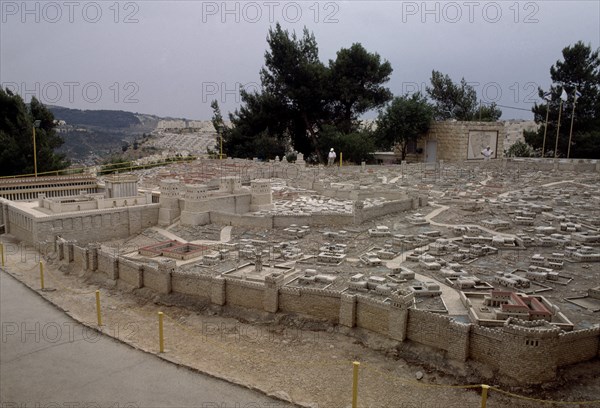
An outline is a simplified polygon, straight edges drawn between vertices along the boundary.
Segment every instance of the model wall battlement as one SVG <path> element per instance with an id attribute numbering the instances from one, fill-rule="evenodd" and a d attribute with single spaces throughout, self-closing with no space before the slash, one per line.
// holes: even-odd
<path id="1" fill-rule="evenodd" d="M 286 286 L 279 288 L 279 292 L 283 294 L 287 294 L 296 296 L 300 296 L 301 295 L 300 290 L 300 288 Z"/>
<path id="2" fill-rule="evenodd" d="M 565 333 L 543 321 L 527 322 L 512 319 L 502 327 L 490 328 L 455 321 L 448 316 L 417 309 L 392 307 L 395 297 L 405 303 L 412 303 L 410 296 L 403 294 L 391 296 L 392 302 L 330 290 L 311 288 L 269 287 L 265 284 L 224 277 L 220 275 L 210 276 L 201 273 L 185 272 L 173 267 L 173 263 L 162 264 L 158 263 L 146 264 L 122 257 L 117 257 L 95 245 L 80 246 L 73 242 L 58 238 L 55 245 L 60 261 L 79 271 L 90 271 L 118 282 L 124 281 L 126 287 L 145 287 L 157 293 L 167 294 L 171 292 L 185 295 L 200 302 L 254 309 L 267 312 L 294 313 L 311 318 L 324 319 L 336 324 L 369 330 L 397 341 L 410 341 L 435 348 L 451 359 L 462 361 L 469 359 L 480 362 L 494 369 L 503 377 L 516 382 L 534 384 L 555 379 L 559 367 L 582 362 L 599 357 L 600 327 Z"/>
<path id="3" fill-rule="evenodd" d="M 596 336 L 596 337 L 600 336 L 600 325 L 592 328 L 586 329 L 581 329 L 576 331 L 568 332 L 563 332 L 559 333 L 559 338 L 560 342 L 566 343 L 572 341 L 576 339 L 580 339 L 592 337 Z"/>
<path id="4" fill-rule="evenodd" d="M 357 294 L 356 298 L 358 303 L 363 303 L 372 305 L 378 307 L 382 309 L 389 309 L 390 307 L 390 303 L 386 302 L 383 300 L 375 298 L 373 298 Z"/>
<path id="5" fill-rule="evenodd" d="M 218 192 L 208 191 L 207 185 L 182 185 L 178 180 L 164 180 L 160 182 L 161 191 L 160 208 L 159 224 L 168 225 L 181 215 L 181 224 L 190 225 L 221 224 L 248 227 L 262 227 L 273 228 L 286 227 L 292 224 L 325 225 L 352 225 L 394 213 L 407 211 L 427 204 L 427 198 L 416 193 L 395 195 L 393 200 L 364 208 L 362 203 L 356 205 L 353 213 L 349 214 L 327 210 L 310 214 L 275 214 L 265 213 L 258 215 L 251 212 L 273 209 L 272 190 L 270 180 L 260 179 L 252 180 L 250 190 L 242 189 L 239 178 L 229 178 L 221 182 L 221 188 Z M 177 199 L 182 200 L 178 204 Z"/>
<path id="6" fill-rule="evenodd" d="M 264 290 L 265 286 L 263 283 L 255 282 L 247 280 L 239 279 L 240 278 L 225 277 L 226 284 L 229 285 L 236 285 L 248 288 L 263 290 Z"/>
<path id="7" fill-rule="evenodd" d="M 341 298 L 341 292 L 332 290 L 315 288 L 299 288 L 300 293 L 303 294 L 310 294 L 318 296 L 322 296 L 336 298 Z"/>
<path id="8" fill-rule="evenodd" d="M 193 278 L 198 280 L 211 281 L 213 277 L 212 276 L 208 274 L 204 274 L 190 271 L 186 271 L 178 269 L 177 269 L 173 272 L 173 276 L 179 276 L 187 278 Z"/>
<path id="9" fill-rule="evenodd" d="M 540 329 L 524 327 L 517 326 L 511 325 L 505 325 L 502 329 L 504 333 L 508 333 L 525 337 L 532 338 L 534 337 L 539 339 L 548 338 L 558 338 L 558 336 L 561 331 L 559 328 L 545 329 Z"/>
<path id="10" fill-rule="evenodd" d="M 490 337 L 498 340 L 502 340 L 503 338 L 503 333 L 501 329 L 477 325 L 473 325 L 471 329 L 472 333 L 479 335 L 484 336 Z"/>

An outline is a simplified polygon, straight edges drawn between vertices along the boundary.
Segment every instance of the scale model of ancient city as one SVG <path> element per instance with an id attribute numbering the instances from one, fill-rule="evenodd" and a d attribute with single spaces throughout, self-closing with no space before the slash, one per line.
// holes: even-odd
<path id="1" fill-rule="evenodd" d="M 496 371 L 507 383 L 538 384 L 553 380 L 560 368 L 593 360 L 599 356 L 600 324 L 600 161 L 567 159 L 510 159 L 496 153 L 489 161 L 466 159 L 472 139 L 495 143 L 495 152 L 502 152 L 509 139 L 509 127 L 501 123 L 465 122 L 439 122 L 422 142 L 425 151 L 437 150 L 437 161 L 387 165 L 307 166 L 300 153 L 294 163 L 278 158 L 268 162 L 234 159 L 203 159 L 162 167 L 96 177 L 92 174 L 3 179 L 0 192 L 0 223 L 6 236 L 54 256 L 64 271 L 86 273 L 124 290 L 146 288 L 161 295 L 180 294 L 197 302 L 234 310 L 250 309 L 271 314 L 292 314 L 342 327 L 369 331 L 394 341 L 424 344 L 448 360 L 476 361 Z M 158 133 L 163 142 L 181 146 L 182 136 Z"/>

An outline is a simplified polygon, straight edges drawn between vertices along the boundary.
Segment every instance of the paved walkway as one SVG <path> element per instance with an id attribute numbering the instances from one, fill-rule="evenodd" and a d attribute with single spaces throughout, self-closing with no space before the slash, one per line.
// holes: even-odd
<path id="1" fill-rule="evenodd" d="M 143 408 L 190 407 L 288 407 L 289 405 L 249 390 L 178 367 L 149 354 L 131 348 L 79 324 L 55 308 L 4 272 L 0 270 L 0 317 L 2 329 L 0 347 L 0 406 L 25 408 L 34 407 L 68 407 L 72 408 L 93 407 Z"/>
<path id="2" fill-rule="evenodd" d="M 176 240 L 184 243 L 188 243 L 189 242 L 185 240 L 173 233 L 162 228 L 158 227 L 152 227 L 152 229 L 162 235 L 166 238 L 170 240 Z"/>
<path id="3" fill-rule="evenodd" d="M 152 227 L 152 229 L 162 235 L 166 238 L 172 240 L 176 240 L 185 243 L 189 243 L 201 245 L 204 244 L 217 244 L 223 242 L 229 242 L 231 239 L 232 226 L 226 226 L 221 229 L 220 233 L 220 237 L 219 241 L 209 240 L 200 240 L 188 241 L 173 233 L 163 228 L 157 227 Z"/>
<path id="4" fill-rule="evenodd" d="M 226 226 L 224 227 L 223 227 L 220 233 L 220 242 L 229 242 L 231 239 L 232 226 Z"/>

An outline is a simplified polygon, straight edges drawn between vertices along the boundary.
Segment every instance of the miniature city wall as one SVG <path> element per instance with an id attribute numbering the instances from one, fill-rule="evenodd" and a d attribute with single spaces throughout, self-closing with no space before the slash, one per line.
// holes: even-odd
<path id="1" fill-rule="evenodd" d="M 333 324 L 365 329 L 401 342 L 407 340 L 434 348 L 450 359 L 461 361 L 472 360 L 483 363 L 496 371 L 500 378 L 523 384 L 539 384 L 556 378 L 558 368 L 600 357 L 600 327 L 590 329 L 565 332 L 543 321 L 529 322 L 511 319 L 501 328 L 490 328 L 457 322 L 449 317 L 412 308 L 413 298 L 412 294 L 393 294 L 388 301 L 375 300 L 364 296 L 329 290 L 286 286 L 282 275 L 268 275 L 263 283 L 219 275 L 213 276 L 180 271 L 173 260 L 163 260 L 153 264 L 146 264 L 102 251 L 97 243 L 79 247 L 75 242 L 58 238 L 52 248 L 61 264 L 69 265 L 76 271 L 85 271 L 115 282 L 122 288 L 147 288 L 159 294 L 183 294 L 198 302 L 252 309 L 273 313 L 297 314 L 328 321 Z"/>
<path id="2" fill-rule="evenodd" d="M 304 215 L 294 215 L 262 214 L 259 216 L 243 214 L 234 214 L 216 211 L 211 211 L 207 213 L 203 223 L 197 225 L 209 224 L 226 225 L 272 229 L 275 228 L 288 227 L 292 225 L 308 225 L 312 226 L 321 225 L 339 226 L 352 225 L 357 225 L 370 220 L 393 213 L 408 211 L 422 206 L 427 205 L 426 197 L 416 197 L 399 200 L 389 201 L 377 206 L 367 207 L 369 208 L 355 207 L 354 214 L 326 213 L 316 213 Z"/>
<path id="3" fill-rule="evenodd" d="M 158 221 L 159 204 L 134 204 L 132 199 L 128 205 L 90 210 L 82 210 L 75 213 L 60 213 L 49 215 L 38 215 L 34 216 L 29 212 L 16 206 L 11 202 L 0 198 L 0 209 L 5 226 L 5 232 L 11 234 L 23 242 L 32 243 L 46 240 L 57 235 L 84 243 L 109 240 L 117 238 L 123 238 L 140 233 L 146 228 L 157 225 Z"/>

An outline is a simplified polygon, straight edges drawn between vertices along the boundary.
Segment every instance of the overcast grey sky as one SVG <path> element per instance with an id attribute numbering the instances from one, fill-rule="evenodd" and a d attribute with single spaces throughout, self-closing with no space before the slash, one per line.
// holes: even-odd
<path id="1" fill-rule="evenodd" d="M 338 50 L 357 42 L 391 62 L 394 71 L 388 86 L 396 96 L 426 87 L 433 69 L 449 74 L 457 82 L 463 77 L 474 85 L 479 97 L 484 101 L 528 110 L 537 99 L 537 87 L 549 88 L 549 67 L 559 59 L 563 48 L 581 40 L 597 49 L 600 45 L 600 1 L 453 1 L 433 2 L 411 1 L 227 1 L 1 1 L 0 54 L 0 82 L 28 100 L 35 94 L 43 103 L 82 109 L 117 109 L 165 116 L 205 119 L 211 118 L 210 100 L 218 99 L 225 113 L 239 106 L 239 88 L 243 85 L 251 89 L 259 86 L 259 69 L 263 66 L 267 31 L 278 21 L 286 28 L 300 33 L 305 25 L 315 34 L 323 62 L 333 59 Z M 503 119 L 532 119 L 531 111 L 503 108 Z"/>

